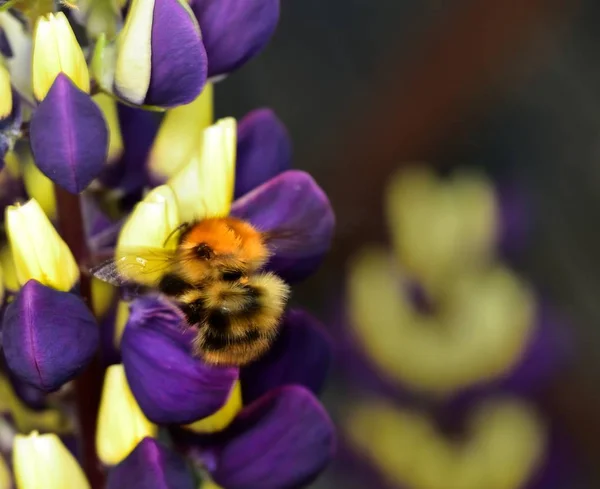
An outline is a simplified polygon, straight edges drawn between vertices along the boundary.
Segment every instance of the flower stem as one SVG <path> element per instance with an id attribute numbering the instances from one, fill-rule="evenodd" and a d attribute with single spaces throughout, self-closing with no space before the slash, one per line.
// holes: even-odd
<path id="1" fill-rule="evenodd" d="M 104 485 L 104 474 L 96 453 L 95 444 L 96 425 L 104 372 L 99 356 L 96 356 L 84 372 L 75 380 L 76 399 L 82 443 L 82 465 L 90 483 L 92 489 L 102 489 Z M 55 185 L 59 229 L 63 238 L 79 264 L 86 262 L 89 254 L 87 244 L 79 195 L 72 194 Z M 80 281 L 80 294 L 89 307 L 92 308 L 90 275 L 82 274 Z"/>

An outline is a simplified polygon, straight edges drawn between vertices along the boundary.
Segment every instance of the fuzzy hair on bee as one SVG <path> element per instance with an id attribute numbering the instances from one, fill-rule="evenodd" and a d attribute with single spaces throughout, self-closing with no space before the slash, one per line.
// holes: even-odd
<path id="1" fill-rule="evenodd" d="M 179 306 L 191 327 L 195 328 L 197 333 L 193 352 L 209 363 L 217 365 L 245 365 L 257 359 L 267 351 L 276 336 L 290 291 L 289 286 L 275 274 L 261 271 L 272 253 L 268 243 L 273 237 L 283 238 L 284 234 L 276 232 L 261 232 L 248 222 L 232 217 L 211 217 L 181 225 L 167 240 L 176 239 L 176 247 L 157 249 L 117 250 L 114 257 L 90 271 L 93 275 L 116 286 L 140 283 L 169 297 Z"/>

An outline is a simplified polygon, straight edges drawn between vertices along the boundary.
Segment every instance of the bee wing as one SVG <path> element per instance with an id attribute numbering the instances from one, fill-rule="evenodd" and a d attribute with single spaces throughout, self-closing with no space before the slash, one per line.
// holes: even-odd
<path id="1" fill-rule="evenodd" d="M 156 285 L 161 275 L 172 267 L 175 257 L 175 251 L 163 249 L 151 248 L 137 248 L 135 249 L 118 250 L 113 257 L 90 269 L 90 273 L 97 278 L 115 286 L 121 286 L 139 283 L 147 285 Z"/>

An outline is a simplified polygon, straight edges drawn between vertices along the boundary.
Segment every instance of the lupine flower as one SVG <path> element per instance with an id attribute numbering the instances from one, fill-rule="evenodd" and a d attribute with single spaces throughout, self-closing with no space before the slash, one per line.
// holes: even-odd
<path id="1" fill-rule="evenodd" d="M 341 427 L 347 458 L 386 487 L 421 489 L 496 487 L 504 489 L 522 489 L 537 481 L 548 471 L 554 446 L 549 425 L 527 398 L 550 379 L 569 353 L 562 323 L 558 324 L 547 304 L 541 302 L 532 288 L 500 260 L 499 230 L 510 227 L 498 221 L 499 211 L 487 184 L 481 179 L 454 175 L 448 183 L 433 177 L 432 173 L 425 169 L 399 172 L 392 180 L 387 198 L 390 234 L 394 237 L 392 250 L 372 247 L 363 249 L 349 261 L 346 296 L 339 324 L 343 342 L 341 354 L 344 375 L 352 384 L 352 393 L 361 400 L 345 406 Z"/>
<path id="2" fill-rule="evenodd" d="M 5 291 L 2 343 L 5 362 L 0 362 L 0 427 L 11 434 L 0 438 L 0 453 L 13 451 L 13 476 L 18 489 L 53 488 L 67 481 L 75 487 L 99 489 L 98 467 L 107 475 L 106 487 L 197 489 L 200 478 L 204 487 L 240 488 L 300 488 L 311 482 L 331 459 L 336 441 L 331 421 L 317 399 L 329 368 L 331 345 L 318 322 L 307 313 L 293 308 L 284 315 L 278 338 L 264 357 L 243 368 L 210 366 L 192 354 L 193 331 L 174 304 L 154 293 L 139 296 L 128 286 L 121 290 L 89 276 L 87 269 L 102 258 L 129 249 L 175 246 L 166 239 L 185 220 L 228 214 L 247 220 L 261 230 L 292 229 L 299 234 L 295 243 L 279 243 L 266 268 L 290 281 L 302 280 L 315 270 L 330 246 L 335 218 L 325 195 L 308 173 L 291 169 L 291 146 L 284 126 L 270 109 L 254 110 L 239 122 L 229 117 L 213 121 L 213 87 L 219 77 L 240 66 L 262 48 L 274 30 L 279 12 L 279 2 L 231 3 L 227 17 L 221 8 L 178 0 L 80 1 L 78 11 L 54 12 L 51 3 L 38 3 L 33 10 L 18 1 L 20 22 L 11 11 L 0 13 L 0 93 L 9 93 L 0 109 L 0 148 L 7 167 L 0 172 L 8 244 L 0 248 L 0 275 Z M 99 396 L 97 424 L 85 419 L 82 403 Z M 69 452 L 76 425 L 86 456 L 78 462 Z M 21 123 L 23 98 L 29 123 Z M 82 27 L 88 35 L 76 38 Z M 142 275 L 133 281 L 148 283 Z"/>

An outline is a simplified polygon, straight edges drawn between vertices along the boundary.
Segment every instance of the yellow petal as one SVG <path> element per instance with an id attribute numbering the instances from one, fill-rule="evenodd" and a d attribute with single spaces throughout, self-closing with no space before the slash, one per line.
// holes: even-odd
<path id="1" fill-rule="evenodd" d="M 174 191 L 177 199 L 181 219 L 185 221 L 210 216 L 224 216 L 228 215 L 233 198 L 235 178 L 236 144 L 237 136 L 236 121 L 232 118 L 225 118 L 204 130 L 201 148 L 188 164 L 167 182 Z"/>
<path id="2" fill-rule="evenodd" d="M 67 75 L 75 85 L 89 94 L 90 86 L 89 74 L 85 58 L 66 17 L 61 11 L 55 15 L 51 14 L 38 18 L 34 32 L 32 82 L 33 92 L 37 100 L 42 100 L 46 96 L 58 74 L 63 73 Z"/>
<path id="3" fill-rule="evenodd" d="M 423 414 L 397 408 L 384 401 L 368 400 L 351 407 L 348 415 L 342 424 L 342 430 L 351 446 L 369 460 L 391 484 L 418 489 L 471 489 L 475 488 L 498 489 L 520 489 L 540 467 L 546 449 L 547 431 L 536 414 L 528 404 L 514 399 L 494 399 L 477 406 L 470 417 L 465 435 L 460 441 L 447 439 L 444 434 L 438 431 L 433 421 Z"/>
<path id="4" fill-rule="evenodd" d="M 6 153 L 4 157 L 5 163 L 5 167 L 2 171 L 7 171 L 10 176 L 15 179 L 21 176 L 21 171 L 19 162 L 19 158 L 17 154 L 14 150 L 11 150 Z"/>
<path id="5" fill-rule="evenodd" d="M 47 434 L 39 435 L 36 431 L 27 436 L 16 435 L 13 448 L 13 464 L 17 489 L 65 489 L 65 481 L 69 481 L 67 486 L 78 489 L 89 489 L 90 486 L 81 468 L 73 456 L 55 434 Z"/>
<path id="6" fill-rule="evenodd" d="M 121 462 L 135 447 L 144 437 L 155 437 L 158 431 L 157 426 L 151 423 L 144 415 L 137 403 L 128 385 L 123 365 L 111 365 L 106 372 L 99 411 L 98 424 L 96 438 L 96 446 L 99 458 L 104 464 L 115 465 Z"/>
<path id="7" fill-rule="evenodd" d="M 473 268 L 487 262 L 494 253 L 498 227 L 497 218 L 498 212 L 494 189 L 489 181 L 476 174 L 460 173 L 447 180 L 440 179 L 428 168 L 421 166 L 399 172 L 392 180 L 387 193 L 387 205 L 388 225 L 399 261 L 435 296 L 440 289 L 453 280 L 453 276 L 466 268 Z"/>
<path id="8" fill-rule="evenodd" d="M 28 195 L 37 201 L 45 213 L 52 221 L 57 217 L 56 199 L 54 185 L 52 181 L 38 169 L 34 162 L 31 152 L 27 151 L 22 158 L 22 176 L 24 185 Z"/>
<path id="9" fill-rule="evenodd" d="M 7 234 L 12 253 L 18 280 L 21 285 L 32 279 L 58 290 L 69 291 L 79 279 L 79 268 L 70 250 L 53 226 L 36 200 L 32 199 L 23 205 L 7 206 L 5 220 Z"/>
<path id="10" fill-rule="evenodd" d="M 9 245 L 4 245 L 0 250 L 0 267 L 2 268 L 3 282 L 4 286 L 8 289 L 13 291 L 17 291 L 20 287 L 20 285 L 17 278 L 15 264 L 12 256 L 12 252 Z"/>
<path id="11" fill-rule="evenodd" d="M 203 131 L 213 123 L 213 86 L 209 82 L 198 97 L 190 104 L 179 106 L 167 111 L 151 149 L 148 164 L 151 172 L 158 180 L 165 180 L 174 175 L 189 162 L 202 145 Z"/>
<path id="12" fill-rule="evenodd" d="M 114 341 L 115 347 L 119 348 L 124 330 L 126 325 L 129 318 L 130 310 L 130 305 L 127 301 L 120 300 L 117 306 L 117 310 L 115 319 L 114 334 Z"/>
<path id="13" fill-rule="evenodd" d="M 122 31 L 119 35 L 114 80 L 115 88 L 118 94 L 130 102 L 139 105 L 143 104 L 150 84 L 151 70 L 151 39 L 154 5 L 154 0 L 132 0 L 129 9 Z"/>
<path id="14" fill-rule="evenodd" d="M 108 164 L 113 163 L 119 159 L 123 152 L 123 144 L 119 120 L 117 110 L 116 100 L 112 97 L 104 93 L 100 93 L 92 97 L 101 110 L 103 114 L 109 130 L 109 147 L 107 160 Z"/>
<path id="15" fill-rule="evenodd" d="M 399 270 L 394 270 L 387 252 L 371 248 L 363 252 L 352 261 L 348 277 L 349 289 L 349 314 L 350 324 L 365 352 L 382 373 L 401 384 L 417 390 L 446 395 L 458 389 L 497 378 L 513 368 L 520 359 L 530 339 L 534 327 L 535 303 L 532 292 L 509 270 L 500 266 L 487 270 L 465 273 L 455 279 L 453 287 L 442 294 L 435 314 L 422 314 L 415 310 L 410 298 L 398 285 L 402 277 Z"/>
<path id="16" fill-rule="evenodd" d="M 11 82 L 10 81 L 10 75 L 6 67 L 0 62 L 0 119 L 6 118 L 11 114 L 13 105 Z"/>
<path id="17" fill-rule="evenodd" d="M 151 190 L 142 201 L 137 204 L 123 227 L 119 236 L 117 247 L 123 249 L 140 247 L 163 248 L 167 239 L 180 223 L 180 219 L 175 194 L 169 186 L 163 185 Z M 175 247 L 176 243 L 168 242 L 170 246 Z"/>
<path id="18" fill-rule="evenodd" d="M 11 74 L 11 79 L 13 87 L 18 91 L 20 95 L 28 101 L 33 103 L 33 97 L 31 83 L 31 77 L 32 65 L 31 61 L 32 49 L 32 45 L 31 34 L 29 28 L 8 12 L 0 12 L 0 25 L 9 41 L 13 54 L 11 58 L 6 60 L 6 64 Z"/>
<path id="19" fill-rule="evenodd" d="M 116 295 L 116 288 L 106 282 L 93 277 L 92 278 L 91 283 L 92 305 L 94 313 L 97 318 L 102 318 L 109 310 Z"/>
<path id="20" fill-rule="evenodd" d="M 227 427 L 233 420 L 242 408 L 241 384 L 237 380 L 225 405 L 215 413 L 207 417 L 185 426 L 188 429 L 197 433 L 212 433 L 220 431 Z"/>

